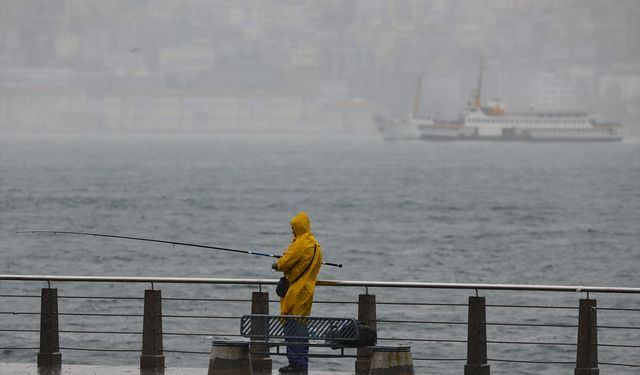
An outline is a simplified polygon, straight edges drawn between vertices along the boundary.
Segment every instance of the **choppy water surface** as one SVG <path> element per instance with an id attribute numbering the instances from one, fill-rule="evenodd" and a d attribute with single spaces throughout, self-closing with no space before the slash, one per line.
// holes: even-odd
<path id="1" fill-rule="evenodd" d="M 237 248 L 281 252 L 290 240 L 288 220 L 301 209 L 308 212 L 327 261 L 345 263 L 345 269 L 323 268 L 321 279 L 588 285 L 639 287 L 640 255 L 640 144 L 560 144 L 383 142 L 376 137 L 282 136 L 146 136 L 138 135 L 66 136 L 2 134 L 0 141 L 0 274 L 29 274 L 276 278 L 269 270 L 271 259 L 189 248 L 94 238 L 14 234 L 17 230 L 42 229 L 74 230 L 145 237 Z M 575 361 L 574 347 L 495 345 L 489 346 L 489 357 Z M 396 337 L 465 338 L 466 326 L 381 325 L 381 336 Z M 373 290 L 382 300 L 465 303 L 469 292 L 398 290 Z M 378 317 L 422 317 L 466 321 L 466 309 L 381 305 Z M 498 319 L 490 307 L 487 320 L 514 322 L 523 320 L 575 324 L 577 311 L 500 310 Z M 575 342 L 575 329 L 542 332 L 497 326 L 488 328 L 489 336 L 504 339 L 560 341 Z M 59 284 L 60 295 L 103 295 L 140 297 L 145 286 Z M 62 347 L 140 347 L 138 336 L 96 335 L 89 343 L 80 335 L 63 335 Z M 251 288 L 164 286 L 164 296 L 249 297 Z M 122 312 L 138 309 L 142 301 L 76 300 L 62 300 L 60 311 L 87 311 L 108 309 Z M 488 301 L 544 302 L 576 306 L 579 295 L 510 294 L 487 292 Z M 464 358 L 467 345 L 454 343 L 422 344 L 415 358 Z M 494 362 L 492 373 L 570 373 L 573 367 Z M 64 355 L 65 361 L 79 363 L 108 363 L 115 355 L 127 364 L 137 364 L 136 353 L 104 354 L 72 350 Z M 232 307 L 192 302 L 166 301 L 165 311 L 222 314 Z M 206 352 L 211 337 L 166 337 L 165 348 Z M 0 331 L 0 347 L 37 347 L 37 335 Z M 459 373 L 464 362 L 421 362 L 415 363 L 422 373 Z M 210 321 L 191 323 L 169 320 L 164 324 L 171 329 L 219 332 L 225 331 Z M 174 366 L 206 366 L 207 356 L 167 353 L 167 362 Z M 637 363 L 638 349 L 621 349 L 610 355 L 602 348 L 600 361 Z M 39 300 L 1 299 L 2 311 L 37 311 Z M 37 294 L 43 283 L 0 283 L 0 292 Z M 354 301 L 362 290 L 325 290 L 318 290 L 318 300 L 336 298 Z M 36 319 L 0 314 L 1 328 L 18 324 L 27 329 L 38 328 Z M 601 332 L 600 341 L 637 343 L 638 331 L 623 334 Z M 600 297 L 599 304 L 640 308 L 638 298 Z M 33 351 L 3 350 L 2 361 L 35 361 Z M 353 314 L 355 306 L 317 305 L 315 314 Z M 131 330 L 138 320 L 114 319 L 100 321 L 111 329 Z M 640 325 L 637 312 L 610 317 L 615 324 Z M 86 318 L 62 318 L 65 328 L 86 327 Z M 343 361 L 315 361 L 319 369 L 341 369 Z M 612 373 L 628 373 L 635 369 L 611 367 Z M 227 332 L 235 332 L 234 322 L 223 321 Z M 610 319 L 603 311 L 598 319 Z"/>

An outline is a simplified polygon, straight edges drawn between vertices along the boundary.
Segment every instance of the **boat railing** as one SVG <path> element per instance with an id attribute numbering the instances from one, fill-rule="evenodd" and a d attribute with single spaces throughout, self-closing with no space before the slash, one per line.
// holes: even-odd
<path id="1" fill-rule="evenodd" d="M 321 280 L 317 284 L 312 316 L 353 316 L 378 330 L 378 345 L 410 345 L 416 373 L 472 374 L 491 369 L 501 373 L 591 373 L 600 368 L 618 374 L 636 374 L 640 365 L 640 288 L 544 285 L 401 282 Z M 239 321 L 241 316 L 251 313 L 278 313 L 278 299 L 272 299 L 276 279 L 19 275 L 0 275 L 0 348 L 4 362 L 37 362 L 42 367 L 56 365 L 64 354 L 65 363 L 111 364 L 139 362 L 141 367 L 160 367 L 169 366 L 206 367 L 213 339 L 240 340 Z M 332 370 L 353 371 L 353 359 L 330 359 L 321 364 Z M 364 354 L 355 361 L 356 374 L 364 373 L 367 364 Z"/>

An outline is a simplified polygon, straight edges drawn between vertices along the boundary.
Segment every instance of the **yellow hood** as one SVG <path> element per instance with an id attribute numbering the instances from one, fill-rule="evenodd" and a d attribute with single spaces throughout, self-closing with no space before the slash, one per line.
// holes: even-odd
<path id="1" fill-rule="evenodd" d="M 298 237 L 306 233 L 311 233 L 310 225 L 310 221 L 307 214 L 303 211 L 300 212 L 290 220 L 290 223 L 293 231 L 294 237 Z"/>

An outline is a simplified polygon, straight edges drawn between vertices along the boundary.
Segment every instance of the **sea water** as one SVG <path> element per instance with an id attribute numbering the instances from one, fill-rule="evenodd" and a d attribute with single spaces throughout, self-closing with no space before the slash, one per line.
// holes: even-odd
<path id="1" fill-rule="evenodd" d="M 376 136 L 306 135 L 157 135 L 128 134 L 63 135 L 0 134 L 0 274 L 104 275 L 248 278 L 277 278 L 270 268 L 272 259 L 203 249 L 99 238 L 15 234 L 23 230 L 71 230 L 161 239 L 281 254 L 291 240 L 289 219 L 302 209 L 310 215 L 313 231 L 322 246 L 325 261 L 345 264 L 344 268 L 323 267 L 320 279 L 395 281 L 542 284 L 640 287 L 640 145 L 636 143 L 585 144 L 384 142 Z M 575 348 L 496 345 L 489 348 L 489 357 L 570 361 L 575 360 Z M 467 292 L 377 289 L 369 291 L 392 300 L 466 303 Z M 16 323 L 21 317 L 0 314 L 0 348 L 37 347 L 37 334 L 7 332 L 6 326 L 37 329 L 37 316 L 26 323 Z M 385 336 L 424 337 L 465 339 L 466 326 L 408 326 L 387 324 Z M 85 337 L 68 333 L 61 338 L 61 347 L 139 348 L 139 338 L 97 334 L 88 344 Z M 250 298 L 250 290 L 242 287 L 196 287 L 163 285 L 163 295 Z M 93 285 L 58 283 L 59 294 L 128 296 L 141 297 L 144 287 L 108 284 L 105 290 Z M 576 329 L 541 336 L 535 330 L 512 332 L 513 327 L 488 327 L 489 335 L 528 341 L 535 339 L 575 342 Z M 107 353 L 76 350 L 64 355 L 66 363 L 108 363 L 114 358 L 125 364 L 137 364 L 137 353 Z M 544 315 L 518 310 L 501 311 L 500 322 L 555 321 L 576 325 L 575 311 Z M 129 313 L 142 302 L 63 300 L 60 311 L 101 311 L 111 303 L 117 312 Z M 414 358 L 465 358 L 466 344 L 447 344 L 423 346 Z M 171 335 L 165 339 L 165 348 L 207 352 L 211 336 L 194 339 Z M 491 369 L 500 373 L 558 373 L 558 367 L 532 364 L 524 365 L 496 362 Z M 165 311 L 224 314 L 225 306 L 203 306 L 195 302 L 167 301 Z M 458 374 L 464 362 L 422 362 L 415 364 L 423 373 Z M 0 288 L 2 294 L 37 294 L 44 283 L 2 282 Z M 2 311 L 38 311 L 38 299 L 1 298 Z M 208 357 L 168 352 L 172 367 L 206 366 Z M 408 317 L 416 314 L 416 306 L 380 306 L 379 317 Z M 33 362 L 35 351 L 3 349 L 2 361 Z M 623 348 L 605 358 L 612 362 L 637 363 L 638 349 Z M 638 330 L 604 336 L 605 341 L 637 344 Z M 141 318 L 126 323 L 124 318 L 106 322 L 103 330 L 131 329 Z M 637 297 L 612 299 L 611 306 L 640 309 Z M 87 328 L 86 318 L 61 318 L 66 329 Z M 640 325 L 638 311 L 621 316 L 618 325 Z M 341 370 L 344 362 L 317 360 L 318 369 Z M 523 303 L 556 298 L 525 293 L 514 297 Z M 363 290 L 340 290 L 338 296 L 353 302 Z M 336 292 L 319 288 L 316 299 L 330 300 Z M 317 306 L 313 313 L 335 313 L 335 305 Z M 195 328 L 168 320 L 164 326 L 184 330 Z M 503 294 L 488 292 L 488 303 L 506 298 Z M 568 295 L 560 303 L 577 305 L 578 295 Z M 448 318 L 466 321 L 465 307 Z M 634 368 L 611 367 L 616 374 L 633 373 Z M 417 314 L 430 321 L 430 308 Z M 345 306 L 347 315 L 355 306 Z"/>

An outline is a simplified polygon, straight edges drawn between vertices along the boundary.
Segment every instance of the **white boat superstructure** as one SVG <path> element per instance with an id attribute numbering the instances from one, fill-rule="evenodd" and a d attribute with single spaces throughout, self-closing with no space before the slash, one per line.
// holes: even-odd
<path id="1" fill-rule="evenodd" d="M 430 126 L 434 123 L 433 118 L 426 116 L 411 116 L 407 118 L 393 118 L 381 116 L 374 116 L 374 121 L 382 135 L 384 140 L 418 140 L 422 138 L 423 130 L 424 127 Z"/>
<path id="2" fill-rule="evenodd" d="M 483 64 L 481 64 L 478 86 L 472 106 L 462 114 L 460 120 L 456 122 L 435 121 L 432 126 L 426 126 L 422 128 L 422 138 L 428 140 L 482 140 L 544 142 L 585 142 L 618 141 L 622 140 L 622 124 L 598 122 L 587 113 L 570 112 L 562 113 L 549 113 L 537 112 L 518 114 L 507 114 L 503 103 L 498 99 L 491 99 L 483 108 L 480 98 L 482 83 Z"/>
<path id="3" fill-rule="evenodd" d="M 546 141 L 617 141 L 622 139 L 620 124 L 606 123 L 600 123 L 585 113 L 541 113 L 507 114 L 501 111 L 483 108 L 472 108 L 463 115 L 462 124 L 464 128 L 468 129 L 467 134 L 473 134 L 478 139 L 499 140 Z"/>

